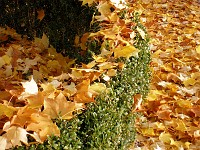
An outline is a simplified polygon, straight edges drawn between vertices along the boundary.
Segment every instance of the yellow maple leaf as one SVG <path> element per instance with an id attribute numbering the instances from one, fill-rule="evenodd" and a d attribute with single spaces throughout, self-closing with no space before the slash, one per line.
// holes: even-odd
<path id="1" fill-rule="evenodd" d="M 196 81 L 194 78 L 189 78 L 184 81 L 183 80 L 183 84 L 186 86 L 193 85 L 197 82 Z"/>
<path id="2" fill-rule="evenodd" d="M 155 133 L 153 128 L 144 128 L 142 129 L 141 130 L 143 135 L 146 136 L 155 136 Z"/>
<path id="3" fill-rule="evenodd" d="M 100 71 L 101 70 L 110 69 L 114 68 L 119 64 L 116 63 L 108 62 L 105 62 L 101 63 L 98 65 Z"/>
<path id="4" fill-rule="evenodd" d="M 107 71 L 107 75 L 110 77 L 115 76 L 117 72 L 118 71 L 114 69 L 110 69 Z"/>
<path id="5" fill-rule="evenodd" d="M 11 56 L 5 55 L 1 57 L 3 58 L 1 59 L 3 59 L 5 63 L 9 65 L 11 63 L 11 59 L 13 58 L 9 57 Z"/>
<path id="6" fill-rule="evenodd" d="M 175 118 L 174 123 L 178 125 L 177 126 L 175 129 L 183 132 L 187 131 L 187 128 L 185 124 L 182 120 L 178 119 L 176 119 Z"/>
<path id="7" fill-rule="evenodd" d="M 184 108 L 192 108 L 193 105 L 191 101 L 182 99 L 177 99 L 176 102 L 177 103 L 179 107 Z"/>
<path id="8" fill-rule="evenodd" d="M 115 49 L 114 50 L 114 57 L 117 58 L 122 57 L 126 57 L 127 59 L 132 56 L 138 56 L 138 54 L 140 50 L 134 47 L 135 46 L 127 45 L 129 46 L 119 47 Z"/>
<path id="9" fill-rule="evenodd" d="M 0 104 L 0 116 L 5 115 L 10 118 L 11 116 L 12 118 L 13 114 L 17 109 L 15 107 L 9 106 L 2 104 Z"/>
<path id="10" fill-rule="evenodd" d="M 169 133 L 162 132 L 159 137 L 159 140 L 165 143 L 169 143 L 167 144 L 171 143 L 172 135 Z"/>
<path id="11" fill-rule="evenodd" d="M 196 51 L 199 55 L 200 54 L 200 45 L 196 47 Z"/>
<path id="12" fill-rule="evenodd" d="M 82 5 L 89 4 L 87 5 L 91 6 L 95 0 L 79 0 L 82 1 Z"/>

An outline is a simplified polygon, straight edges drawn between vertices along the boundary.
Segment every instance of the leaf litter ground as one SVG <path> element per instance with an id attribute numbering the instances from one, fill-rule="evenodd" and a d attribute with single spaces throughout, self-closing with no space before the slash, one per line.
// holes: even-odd
<path id="1" fill-rule="evenodd" d="M 150 92 L 146 100 L 137 111 L 142 113 L 143 115 L 137 119 L 136 126 L 138 134 L 135 141 L 134 146 L 130 149 L 139 150 L 144 150 L 148 149 L 157 150 L 169 149 L 180 150 L 186 149 L 195 150 L 200 149 L 200 70 L 200 5 L 199 1 L 193 0 L 180 1 L 170 0 L 171 1 L 163 0 L 147 0 L 143 1 L 138 1 L 133 4 L 133 8 L 139 11 L 142 15 L 141 21 L 143 22 L 146 27 L 151 38 L 152 64 L 151 62 L 152 75 L 152 79 L 150 88 Z"/>

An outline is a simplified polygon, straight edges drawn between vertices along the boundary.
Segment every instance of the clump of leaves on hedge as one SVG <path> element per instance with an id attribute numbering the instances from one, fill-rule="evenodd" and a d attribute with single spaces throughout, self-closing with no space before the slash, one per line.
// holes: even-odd
<path id="1" fill-rule="evenodd" d="M 119 59 L 125 63 L 125 66 L 122 71 L 118 71 L 117 75 L 111 79 L 110 83 L 107 83 L 108 91 L 99 95 L 96 99 L 96 103 L 91 103 L 87 105 L 87 110 L 82 114 L 78 115 L 74 118 L 68 121 L 59 119 L 55 120 L 57 124 L 61 131 L 61 137 L 50 136 L 43 144 L 33 144 L 28 147 L 24 146 L 15 148 L 16 149 L 67 149 L 71 150 L 78 149 L 125 149 L 134 141 L 135 135 L 134 122 L 136 114 L 132 113 L 132 105 L 134 102 L 133 96 L 136 94 L 140 94 L 144 97 L 147 95 L 148 91 L 150 73 L 149 66 L 150 58 L 150 54 L 148 44 L 148 39 L 143 39 L 138 33 L 135 37 L 135 44 L 134 46 L 140 50 L 138 57 L 131 57 L 128 59 Z M 61 32 L 64 28 L 58 28 L 51 23 L 49 27 L 53 33 L 58 31 Z M 137 14 L 133 20 L 136 24 L 135 29 L 138 26 L 143 29 L 145 28 L 140 24 Z M 91 52 L 96 52 L 99 47 L 91 44 Z M 54 41 L 56 46 L 60 42 L 56 43 L 62 37 L 59 37 Z M 55 15 L 53 11 L 51 15 Z M 74 41 L 74 38 L 69 40 Z M 63 1 L 60 3 L 67 3 Z M 69 14 L 65 16 L 71 16 Z M 63 24 L 60 22 L 62 27 Z M 79 55 L 76 56 L 80 57 Z"/>

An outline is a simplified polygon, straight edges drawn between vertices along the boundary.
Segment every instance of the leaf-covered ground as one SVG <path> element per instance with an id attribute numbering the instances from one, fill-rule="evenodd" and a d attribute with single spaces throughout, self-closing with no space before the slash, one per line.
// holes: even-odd
<path id="1" fill-rule="evenodd" d="M 134 145 L 131 149 L 138 150 L 154 149 L 157 150 L 169 149 L 180 150 L 186 149 L 195 150 L 200 149 L 200 71 L 200 2 L 196 0 L 187 0 L 183 1 L 169 0 L 171 1 L 163 0 L 142 0 L 133 4 L 133 7 L 143 14 L 141 20 L 146 27 L 151 38 L 152 64 L 151 62 L 152 74 L 151 89 L 148 97 L 138 110 L 138 112 L 142 112 L 143 116 L 138 118 L 136 126 L 138 134 Z"/>
<path id="2" fill-rule="evenodd" d="M 8 27 L 4 28 L 0 26 L 0 117 L 0 144 L 2 149 L 9 149 L 24 144 L 28 146 L 33 143 L 43 143 L 50 135 L 60 136 L 60 130 L 54 121 L 58 118 L 68 120 L 85 110 L 87 103 L 94 102 L 97 95 L 102 92 L 111 92 L 107 86 L 111 78 L 124 69 L 130 71 L 124 63 L 129 58 L 147 59 L 142 61 L 144 68 L 148 68 L 149 57 L 139 57 L 139 55 L 146 55 L 149 51 L 147 44 L 140 51 L 138 44 L 142 45 L 141 41 L 147 43 L 146 33 L 140 24 L 135 22 L 134 9 L 129 9 L 126 5 L 118 4 L 114 2 L 104 0 L 100 1 L 90 1 L 84 0 L 82 4 L 91 4 L 95 2 L 98 12 L 93 18 L 93 22 L 101 22 L 101 30 L 94 33 L 86 33 L 81 36 L 76 36 L 74 42 L 74 47 L 81 47 L 83 53 L 88 50 L 88 44 L 92 41 L 103 41 L 100 46 L 100 54 L 92 54 L 93 60 L 86 64 L 75 64 L 75 60 L 63 56 L 59 53 L 57 53 L 55 48 L 51 46 L 48 38 L 44 33 L 42 38 L 34 38 L 34 41 L 27 40 L 26 36 L 23 37 L 14 30 Z M 41 9 L 38 13 L 37 19 L 41 20 L 45 17 L 45 13 Z M 126 96 L 118 93 L 124 98 L 127 97 L 133 101 L 133 95 Z M 148 70 L 142 70 L 141 74 L 145 73 L 148 79 Z M 139 93 L 135 100 L 142 99 Z M 118 88 L 118 85 L 121 81 L 115 84 Z M 124 80 L 130 78 L 124 77 Z M 139 81 L 138 85 L 143 82 Z M 133 105 L 130 103 L 129 108 Z M 121 111 L 124 112 L 124 107 Z M 147 53 L 140 53 L 145 51 Z M 131 84 L 132 79 L 130 75 Z M 139 91 L 143 89 L 143 88 L 137 90 Z M 120 124 L 127 124 L 125 122 Z"/>

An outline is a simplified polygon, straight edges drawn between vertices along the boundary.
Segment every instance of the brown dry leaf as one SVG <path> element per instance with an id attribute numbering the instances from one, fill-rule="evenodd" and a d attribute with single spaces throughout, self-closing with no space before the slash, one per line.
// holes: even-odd
<path id="1" fill-rule="evenodd" d="M 38 38 L 35 38 L 34 44 L 39 47 L 42 51 L 48 48 L 49 46 L 49 40 L 47 36 L 43 33 L 42 39 Z"/>
<path id="2" fill-rule="evenodd" d="M 80 40 L 81 43 L 80 44 L 82 50 L 86 50 L 87 48 L 86 43 L 88 39 L 89 35 L 89 33 L 84 33 Z"/>

